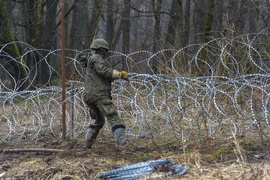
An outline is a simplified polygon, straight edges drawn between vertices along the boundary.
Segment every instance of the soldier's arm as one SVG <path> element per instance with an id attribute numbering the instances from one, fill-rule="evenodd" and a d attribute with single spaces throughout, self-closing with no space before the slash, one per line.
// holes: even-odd
<path id="1" fill-rule="evenodd" d="M 105 62 L 101 56 L 97 55 L 95 56 L 92 57 L 94 58 L 91 58 L 94 65 L 95 70 L 99 76 L 101 76 L 110 79 L 112 81 L 116 79 L 121 79 L 128 80 L 128 76 L 130 76 L 130 74 L 124 71 L 120 72 L 107 66 L 106 62 Z"/>
<path id="2" fill-rule="evenodd" d="M 101 56 L 97 55 L 96 55 L 92 57 L 91 60 L 92 63 L 94 68 L 98 75 L 111 80 L 117 79 L 121 78 L 121 74 L 120 72 L 109 67 L 108 66 Z"/>

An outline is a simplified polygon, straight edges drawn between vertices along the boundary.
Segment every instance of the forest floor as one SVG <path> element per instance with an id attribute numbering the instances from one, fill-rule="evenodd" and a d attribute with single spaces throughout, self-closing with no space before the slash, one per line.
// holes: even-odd
<path id="1" fill-rule="evenodd" d="M 270 179 L 270 159 L 269 155 L 270 143 L 261 141 L 256 139 L 242 138 L 235 140 L 220 141 L 214 140 L 203 141 L 198 143 L 192 142 L 186 142 L 183 149 L 183 142 L 179 141 L 173 141 L 157 138 L 141 138 L 139 139 L 129 140 L 129 144 L 123 149 L 118 149 L 114 142 L 97 141 L 90 150 L 83 150 L 84 139 L 65 141 L 58 141 L 49 143 L 44 141 L 36 144 L 23 143 L 9 144 L 0 143 L 0 179 L 61 179 L 65 180 L 72 179 L 97 179 L 100 174 L 111 170 L 117 168 L 137 163 L 151 161 L 151 160 L 172 159 L 174 163 L 189 167 L 189 171 L 184 175 L 172 178 L 168 177 L 163 179 Z M 62 152 L 20 152 L 19 150 L 33 149 L 34 148 L 66 150 Z M 10 150 L 15 150 L 15 152 L 10 152 Z"/>

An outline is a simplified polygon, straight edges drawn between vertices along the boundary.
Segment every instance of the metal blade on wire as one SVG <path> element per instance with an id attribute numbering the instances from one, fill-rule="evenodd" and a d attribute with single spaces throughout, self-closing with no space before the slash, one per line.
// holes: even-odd
<path id="1" fill-rule="evenodd" d="M 157 177 L 176 176 L 185 174 L 188 170 L 188 167 L 182 167 L 182 165 L 176 165 L 175 166 L 171 159 L 165 159 L 167 160 L 162 160 L 154 161 L 139 163 L 119 168 L 113 170 L 108 172 L 103 173 L 98 177 L 101 179 L 123 180 L 125 179 L 128 180 L 134 180 L 142 178 L 146 176 L 153 177 Z M 155 175 L 157 174 L 152 175 L 156 170 L 157 172 L 162 168 L 166 170 L 163 175 Z"/>

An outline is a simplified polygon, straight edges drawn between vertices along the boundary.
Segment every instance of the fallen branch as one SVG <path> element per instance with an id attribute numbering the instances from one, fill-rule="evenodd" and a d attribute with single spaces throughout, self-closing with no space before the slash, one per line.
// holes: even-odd
<path id="1" fill-rule="evenodd" d="M 66 150 L 57 149 L 53 149 L 39 148 L 31 148 L 27 149 L 1 149 L 0 152 L 4 152 L 2 153 L 6 152 L 10 153 L 25 152 L 46 152 L 55 153 L 62 152 L 66 152 Z"/>

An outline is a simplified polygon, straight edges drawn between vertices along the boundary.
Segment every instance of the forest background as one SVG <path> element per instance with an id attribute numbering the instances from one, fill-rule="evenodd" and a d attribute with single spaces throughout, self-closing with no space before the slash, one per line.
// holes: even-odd
<path id="1" fill-rule="evenodd" d="M 110 46 L 110 51 L 117 51 L 126 54 L 141 51 L 148 51 L 154 53 L 164 49 L 180 49 L 193 44 L 199 44 L 207 42 L 215 38 L 233 38 L 240 35 L 259 32 L 264 29 L 270 26 L 269 8 L 270 4 L 268 0 L 167 0 L 138 0 L 134 1 L 130 0 L 66 0 L 65 3 L 66 49 L 75 49 L 79 51 L 89 48 L 93 38 L 102 38 L 106 39 Z M 50 51 L 61 48 L 61 9 L 59 0 L 0 0 L 0 33 L 1 31 L 0 41 L 1 45 L 15 41 L 21 41 L 37 49 L 44 49 Z M 61 60 L 54 57 L 47 57 L 47 62 L 44 61 L 40 62 L 37 54 L 35 58 L 28 56 L 23 62 L 30 69 L 38 65 L 39 72 L 37 83 L 45 83 L 49 80 L 42 74 L 47 74 L 49 69 L 45 63 L 49 63 L 51 67 L 57 70 L 61 69 Z M 3 49 L 14 58 L 18 57 L 26 51 L 27 46 L 22 44 L 12 44 Z M 15 77 L 19 76 L 19 72 L 24 74 L 24 70 L 18 71 L 16 62 L 12 61 L 4 64 L 7 70 Z M 184 56 L 177 59 L 177 66 L 180 67 L 187 63 L 187 57 Z M 159 64 L 152 63 L 153 73 L 161 73 Z M 248 61 L 240 62 L 244 59 L 238 52 L 239 63 L 248 64 Z M 126 69 L 124 58 L 119 69 Z M 172 54 L 166 53 L 164 58 L 169 60 Z M 190 48 L 189 53 L 194 53 L 198 50 Z M 261 39 L 261 43 L 265 43 L 267 39 Z M 143 57 L 138 57 L 135 61 L 140 61 Z M 137 72 L 140 73 L 150 73 L 146 69 L 146 72 Z M 209 62 L 211 66 L 215 62 Z M 7 58 L 1 57 L 2 61 Z M 48 52 L 42 54 L 44 57 Z M 200 55 L 201 58 L 206 55 Z"/>

